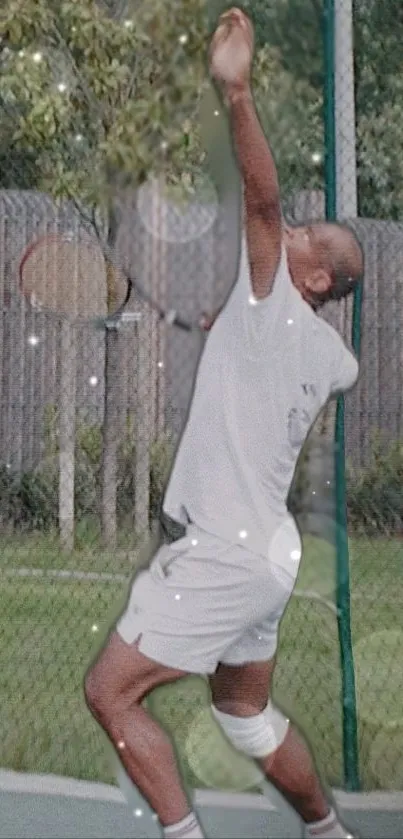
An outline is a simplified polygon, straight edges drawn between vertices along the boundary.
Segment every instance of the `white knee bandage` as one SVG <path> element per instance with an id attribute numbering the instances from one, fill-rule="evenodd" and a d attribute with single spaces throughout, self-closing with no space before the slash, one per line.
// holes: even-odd
<path id="1" fill-rule="evenodd" d="M 222 713 L 213 704 L 212 709 L 214 716 L 235 748 L 252 758 L 264 758 L 274 753 L 284 741 L 289 725 L 289 721 L 270 701 L 263 712 L 251 717 L 238 717 Z"/>

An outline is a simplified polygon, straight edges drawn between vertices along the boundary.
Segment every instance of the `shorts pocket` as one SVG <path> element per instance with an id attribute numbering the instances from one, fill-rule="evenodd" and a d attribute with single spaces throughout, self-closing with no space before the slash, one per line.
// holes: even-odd
<path id="1" fill-rule="evenodd" d="M 157 552 L 150 565 L 150 573 L 153 579 L 156 580 L 165 581 L 171 574 L 175 563 L 186 551 L 186 547 L 179 548 L 178 543 L 186 540 L 181 539 L 170 545 L 163 545 Z"/>
<path id="2" fill-rule="evenodd" d="M 186 536 L 168 545 L 163 545 L 156 554 L 150 565 L 150 572 L 154 580 L 163 582 L 169 586 L 171 579 L 175 573 L 175 583 L 183 583 L 187 585 L 199 578 L 214 572 L 222 574 L 219 558 L 231 551 L 231 545 L 212 535 L 191 526 Z"/>

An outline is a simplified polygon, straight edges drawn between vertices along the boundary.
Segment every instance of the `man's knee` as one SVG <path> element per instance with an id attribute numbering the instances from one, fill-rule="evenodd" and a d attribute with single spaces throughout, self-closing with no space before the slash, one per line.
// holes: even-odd
<path id="1" fill-rule="evenodd" d="M 136 697 L 134 689 L 136 680 L 130 672 L 130 682 L 127 677 L 127 666 L 114 656 L 112 644 L 108 644 L 88 671 L 84 680 L 84 693 L 87 705 L 90 711 L 103 726 L 109 723 L 123 706 L 129 702 L 133 702 Z"/>
<path id="2" fill-rule="evenodd" d="M 104 726 L 112 721 L 125 710 L 140 704 L 146 695 L 157 686 L 171 682 L 187 674 L 160 664 L 150 659 L 139 651 L 138 644 L 128 645 L 114 632 L 98 659 L 88 672 L 84 682 L 84 691 L 87 704 L 92 713 Z"/>
<path id="3" fill-rule="evenodd" d="M 235 748 L 254 759 L 263 759 L 275 753 L 285 740 L 289 726 L 289 720 L 269 701 L 266 707 L 261 713 L 247 717 L 241 717 L 224 713 L 213 705 L 211 710 L 228 738 Z"/>
<path id="4" fill-rule="evenodd" d="M 142 674 L 144 670 L 143 657 L 139 654 L 135 645 L 131 646 L 125 644 L 117 633 L 113 632 L 97 658 L 88 671 L 84 681 L 84 692 L 87 704 L 92 713 L 103 723 L 108 720 L 117 708 L 121 708 L 126 701 L 136 701 L 137 689 L 140 694 Z"/>
<path id="5" fill-rule="evenodd" d="M 111 710 L 111 703 L 106 694 L 105 688 L 102 684 L 97 671 L 97 665 L 95 664 L 87 673 L 84 680 L 84 693 L 87 705 L 91 713 L 99 719 L 104 719 L 107 712 Z"/>

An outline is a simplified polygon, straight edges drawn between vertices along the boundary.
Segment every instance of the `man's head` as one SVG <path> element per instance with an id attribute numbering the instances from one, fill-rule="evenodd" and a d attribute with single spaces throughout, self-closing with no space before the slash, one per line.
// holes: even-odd
<path id="1" fill-rule="evenodd" d="M 354 233 L 344 225 L 323 222 L 310 225 L 292 227 L 284 226 L 284 242 L 287 252 L 289 268 L 293 283 L 306 301 L 316 309 L 330 300 L 339 300 L 351 293 L 362 276 L 364 268 L 364 258 L 362 249 Z"/>

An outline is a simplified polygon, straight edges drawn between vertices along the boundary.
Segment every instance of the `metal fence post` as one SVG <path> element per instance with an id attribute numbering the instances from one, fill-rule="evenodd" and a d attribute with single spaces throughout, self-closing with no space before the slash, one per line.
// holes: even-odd
<path id="1" fill-rule="evenodd" d="M 347 790 L 356 790 L 360 789 L 355 680 L 351 630 L 349 561 L 349 552 L 347 532 L 344 418 L 345 407 L 344 397 L 340 397 L 337 406 L 335 432 L 336 526 L 337 603 L 342 687 L 343 742 L 344 781 Z M 343 201 L 343 192 L 340 180 L 340 170 L 344 154 L 340 121 L 340 98 L 342 94 L 337 64 L 338 49 L 340 37 L 340 0 L 326 0 L 324 10 L 325 76 L 325 114 L 326 180 L 326 216 L 329 221 L 340 218 Z"/>

